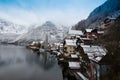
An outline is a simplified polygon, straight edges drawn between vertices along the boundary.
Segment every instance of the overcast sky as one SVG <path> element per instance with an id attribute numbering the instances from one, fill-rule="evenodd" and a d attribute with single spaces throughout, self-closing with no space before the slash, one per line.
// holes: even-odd
<path id="1" fill-rule="evenodd" d="M 68 26 L 74 25 L 75 24 L 82 19 L 86 19 L 90 13 L 92 11 L 97 7 L 104 3 L 107 0 L 0 0 L 0 18 L 2 18 L 8 20 L 9 20 L 18 24 L 27 25 L 35 24 L 37 23 L 41 24 L 46 21 L 51 21 L 57 24 Z"/>

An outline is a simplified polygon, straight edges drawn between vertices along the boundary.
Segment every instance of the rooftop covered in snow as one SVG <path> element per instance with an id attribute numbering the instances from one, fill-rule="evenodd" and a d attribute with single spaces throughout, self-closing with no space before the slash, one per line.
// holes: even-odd
<path id="1" fill-rule="evenodd" d="M 86 54 L 87 54 L 89 59 L 95 61 L 95 62 L 99 62 L 106 54 L 106 52 L 107 52 L 105 48 L 99 46 L 95 46 L 85 45 L 81 45 L 81 46 Z"/>
<path id="2" fill-rule="evenodd" d="M 71 54 L 71 58 L 79 58 L 78 55 L 75 54 Z"/>
<path id="3" fill-rule="evenodd" d="M 94 29 L 85 29 L 86 32 L 90 32 Z"/>
<path id="4" fill-rule="evenodd" d="M 98 34 L 104 34 L 106 32 L 102 31 L 97 31 Z"/>
<path id="5" fill-rule="evenodd" d="M 66 44 L 67 45 L 72 46 L 76 46 L 76 39 L 72 40 L 68 39 L 65 40 Z"/>
<path id="6" fill-rule="evenodd" d="M 88 79 L 80 72 L 76 72 L 78 76 L 81 76 L 79 77 L 83 80 L 90 80 Z"/>
<path id="7" fill-rule="evenodd" d="M 83 32 L 80 30 L 69 30 L 68 34 L 73 35 L 83 35 Z"/>
<path id="8" fill-rule="evenodd" d="M 69 66 L 69 68 L 74 69 L 80 69 L 80 62 L 68 62 Z"/>

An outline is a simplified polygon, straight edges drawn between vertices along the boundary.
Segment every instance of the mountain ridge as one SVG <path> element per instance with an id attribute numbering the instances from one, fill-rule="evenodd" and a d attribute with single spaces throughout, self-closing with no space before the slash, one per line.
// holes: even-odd
<path id="1" fill-rule="evenodd" d="M 49 35 L 49 40 L 52 44 L 52 42 L 57 42 L 58 40 L 62 40 L 63 34 L 58 34 L 61 33 L 62 33 L 63 29 L 62 31 L 58 28 L 57 27 L 54 23 L 50 21 L 47 21 L 41 25 L 37 25 L 36 28 L 34 28 L 30 30 L 26 33 L 21 35 L 11 42 L 16 43 L 16 42 L 19 43 L 25 43 L 23 42 L 28 43 L 32 41 L 44 41 L 46 37 L 46 35 Z"/>
<path id="2" fill-rule="evenodd" d="M 100 28 L 101 24 L 107 17 L 111 17 L 112 15 L 116 14 L 116 12 L 120 10 L 120 0 L 107 0 L 107 1 L 98 7 L 93 10 L 88 17 L 88 18 L 77 23 L 73 28 L 74 29 L 89 28 L 96 28 L 96 27 Z M 120 16 L 120 14 L 117 15 Z"/>

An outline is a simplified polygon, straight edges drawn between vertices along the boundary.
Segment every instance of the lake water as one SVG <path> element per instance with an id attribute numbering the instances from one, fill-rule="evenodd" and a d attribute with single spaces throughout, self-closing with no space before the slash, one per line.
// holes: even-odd
<path id="1" fill-rule="evenodd" d="M 0 45 L 0 80 L 63 80 L 62 76 L 62 72 L 60 67 L 58 66 L 57 61 L 54 55 L 50 55 L 50 54 L 46 52 L 47 53 L 41 53 L 39 56 L 37 55 L 32 51 L 21 46 L 7 45 Z"/>

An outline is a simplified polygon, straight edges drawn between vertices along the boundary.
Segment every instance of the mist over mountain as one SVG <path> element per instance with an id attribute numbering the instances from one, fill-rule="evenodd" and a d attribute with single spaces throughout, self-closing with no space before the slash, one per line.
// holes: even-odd
<path id="1" fill-rule="evenodd" d="M 64 26 L 60 25 L 57 25 L 50 21 L 47 21 L 41 25 L 42 24 L 35 24 L 28 27 L 22 25 L 18 25 L 9 21 L 2 19 L 0 19 L 0 42 L 14 43 L 18 42 L 16 43 L 26 43 L 34 41 L 44 41 L 47 34 L 49 38 L 50 43 L 51 42 L 57 42 L 63 39 L 64 34 L 67 32 L 68 28 Z"/>
<path id="2" fill-rule="evenodd" d="M 27 27 L 22 25 L 19 25 L 4 19 L 0 18 L 0 42 L 8 42 L 13 40 L 20 35 L 26 32 L 27 32 Z"/>
<path id="3" fill-rule="evenodd" d="M 6 20 L 2 19 L 0 19 L 0 33 L 4 33 L 2 34 L 6 33 L 13 34 L 21 34 L 27 31 L 26 30 L 27 28 L 25 26 L 16 24 Z"/>
<path id="4" fill-rule="evenodd" d="M 83 21 L 78 22 L 78 24 L 77 24 L 72 28 L 75 29 L 90 28 L 96 28 L 96 27 L 100 28 L 102 24 L 102 23 L 105 19 L 109 17 L 110 18 L 118 18 L 116 17 L 120 16 L 120 0 L 107 0 L 106 2 L 92 11 L 86 20 L 81 20 Z"/>
<path id="5" fill-rule="evenodd" d="M 45 23 L 40 26 L 37 27 L 37 29 L 48 30 L 56 30 L 57 28 L 57 27 L 54 23 L 50 21 L 46 21 Z"/>
<path id="6" fill-rule="evenodd" d="M 44 24 L 40 25 L 35 25 L 35 28 L 29 29 L 29 31 L 28 32 L 21 35 L 14 40 L 12 41 L 14 42 L 23 43 L 21 42 L 26 42 L 27 43 L 33 41 L 44 41 L 46 37 L 46 35 L 48 35 L 49 41 L 49 42 L 54 43 L 52 42 L 57 42 L 63 39 L 63 36 L 65 32 L 67 32 L 67 30 L 66 30 L 67 28 L 62 28 L 64 27 L 61 28 L 57 26 L 52 22 L 50 21 L 46 21 Z M 33 25 L 32 27 L 34 27 Z"/>

